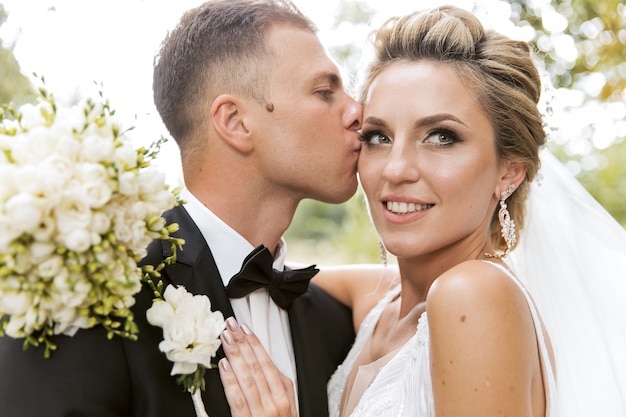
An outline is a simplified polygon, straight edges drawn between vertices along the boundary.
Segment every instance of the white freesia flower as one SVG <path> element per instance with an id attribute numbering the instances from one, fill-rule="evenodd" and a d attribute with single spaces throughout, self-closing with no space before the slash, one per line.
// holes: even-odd
<path id="1" fill-rule="evenodd" d="M 79 329 L 102 325 L 110 336 L 135 337 L 136 329 L 130 308 L 146 274 L 154 274 L 154 267 L 138 267 L 137 263 L 146 253 L 146 247 L 153 239 L 163 239 L 179 247 L 182 241 L 171 236 L 161 217 L 162 213 L 178 204 L 176 197 L 160 176 L 143 176 L 164 139 L 159 140 L 148 149 L 136 149 L 114 118 L 108 102 L 86 99 L 74 106 L 59 106 L 45 89 L 41 89 L 40 103 L 21 106 L 18 114 L 7 107 L 0 115 L 0 333 L 15 337 L 34 336 L 25 340 L 25 346 L 43 343 L 47 357 L 54 347 L 53 334 L 73 335 Z M 144 193 L 146 189 L 157 189 L 165 195 L 156 199 Z"/>
<path id="2" fill-rule="evenodd" d="M 91 209 L 85 196 L 79 189 L 72 188 L 63 192 L 61 200 L 54 211 L 56 217 L 57 227 L 61 233 L 69 233 L 79 228 L 85 229 L 91 222 L 92 214 Z"/>
<path id="3" fill-rule="evenodd" d="M 25 165 L 16 169 L 13 173 L 13 180 L 16 188 L 20 190 L 20 192 L 34 195 L 42 195 L 46 193 L 48 188 L 47 185 L 50 179 L 45 170 L 40 170 L 37 166 L 29 165 Z"/>
<path id="4" fill-rule="evenodd" d="M 0 182 L 0 201 L 3 201 L 10 196 L 17 192 L 17 186 L 15 180 L 16 169 L 14 165 L 5 162 L 3 163 L 0 159 L 0 178 L 2 179 Z M 4 157 L 4 152 L 0 152 L 0 158 Z"/>
<path id="5" fill-rule="evenodd" d="M 115 155 L 115 160 L 121 165 L 123 169 L 127 170 L 132 169 L 137 167 L 137 153 L 130 144 L 124 144 L 116 148 Z"/>
<path id="6" fill-rule="evenodd" d="M 68 233 L 60 234 L 59 239 L 63 244 L 66 248 L 74 252 L 81 253 L 86 251 L 90 248 L 91 244 L 91 236 L 86 229 L 74 229 Z"/>
<path id="7" fill-rule="evenodd" d="M 46 241 L 36 241 L 31 244 L 29 248 L 30 254 L 34 263 L 39 263 L 46 259 L 55 251 L 56 247 L 52 242 Z"/>
<path id="8" fill-rule="evenodd" d="M 81 149 L 81 157 L 84 161 L 91 162 L 97 162 L 110 160 L 114 153 L 115 149 L 114 143 L 111 141 L 103 142 L 99 136 L 88 136 L 83 142 Z"/>
<path id="9" fill-rule="evenodd" d="M 125 172 L 120 175 L 119 180 L 119 190 L 121 194 L 128 195 L 135 195 L 139 193 L 139 182 L 136 173 L 129 171 L 130 172 Z"/>
<path id="10" fill-rule="evenodd" d="M 56 276 L 60 272 L 62 268 L 63 262 L 62 258 L 59 256 L 50 256 L 50 257 L 41 262 L 37 266 L 37 273 L 43 278 Z"/>
<path id="11" fill-rule="evenodd" d="M 19 193 L 8 199 L 4 205 L 4 210 L 8 218 L 25 233 L 33 232 L 38 226 L 42 218 L 42 214 L 38 206 L 39 206 L 38 199 L 31 194 L 23 193 Z"/>
<path id="12" fill-rule="evenodd" d="M 211 367 L 211 358 L 215 356 L 220 344 L 219 336 L 225 327 L 223 315 L 220 311 L 212 312 L 210 301 L 207 296 L 189 294 L 183 286 L 176 288 L 172 284 L 164 291 L 164 300 L 157 300 L 150 309 L 146 312 L 149 323 L 163 328 L 164 339 L 159 346 L 160 350 L 165 353 L 168 359 L 174 362 L 171 374 L 191 374 L 201 365 L 207 368 Z"/>

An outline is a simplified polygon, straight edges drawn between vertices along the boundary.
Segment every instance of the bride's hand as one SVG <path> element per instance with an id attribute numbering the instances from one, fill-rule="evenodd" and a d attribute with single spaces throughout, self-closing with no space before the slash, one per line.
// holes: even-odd
<path id="1" fill-rule="evenodd" d="M 233 417 L 292 417 L 297 416 L 293 386 L 292 381 L 279 372 L 256 336 L 245 325 L 239 326 L 234 318 L 230 317 L 226 320 L 227 328 L 221 335 L 222 346 L 226 355 L 219 363 L 219 370 L 224 389 Z"/>

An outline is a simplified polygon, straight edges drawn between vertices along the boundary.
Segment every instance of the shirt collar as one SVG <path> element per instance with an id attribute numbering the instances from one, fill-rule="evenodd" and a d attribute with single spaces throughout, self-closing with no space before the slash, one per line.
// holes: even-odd
<path id="1" fill-rule="evenodd" d="M 227 285 L 233 275 L 240 271 L 244 259 L 254 248 L 252 244 L 217 216 L 194 196 L 188 189 L 184 188 L 181 192 L 180 197 L 185 202 L 184 207 L 201 232 L 212 253 L 224 285 Z M 274 269 L 283 270 L 286 253 L 286 242 L 281 237 L 277 247 L 273 265 Z"/>

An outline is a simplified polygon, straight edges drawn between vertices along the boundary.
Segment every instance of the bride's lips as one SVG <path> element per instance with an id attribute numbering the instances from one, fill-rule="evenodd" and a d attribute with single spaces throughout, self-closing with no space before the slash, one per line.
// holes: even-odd
<path id="1" fill-rule="evenodd" d="M 389 196 L 382 199 L 383 212 L 387 220 L 394 223 L 409 223 L 423 217 L 434 205 L 434 204 L 421 201 L 400 196 Z"/>

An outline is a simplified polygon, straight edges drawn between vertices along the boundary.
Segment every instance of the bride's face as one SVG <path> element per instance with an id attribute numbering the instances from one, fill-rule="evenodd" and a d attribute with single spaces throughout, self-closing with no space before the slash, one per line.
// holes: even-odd
<path id="1" fill-rule="evenodd" d="M 425 255 L 444 248 L 465 252 L 482 248 L 488 240 L 488 227 L 497 202 L 496 189 L 502 186 L 503 170 L 497 163 L 494 145 L 494 131 L 490 122 L 480 107 L 475 93 L 461 82 L 452 65 L 425 61 L 395 63 L 383 70 L 372 83 L 364 104 L 364 121 L 362 127 L 363 144 L 358 165 L 360 180 L 366 195 L 372 219 L 388 250 L 399 257 L 411 257 Z"/>

